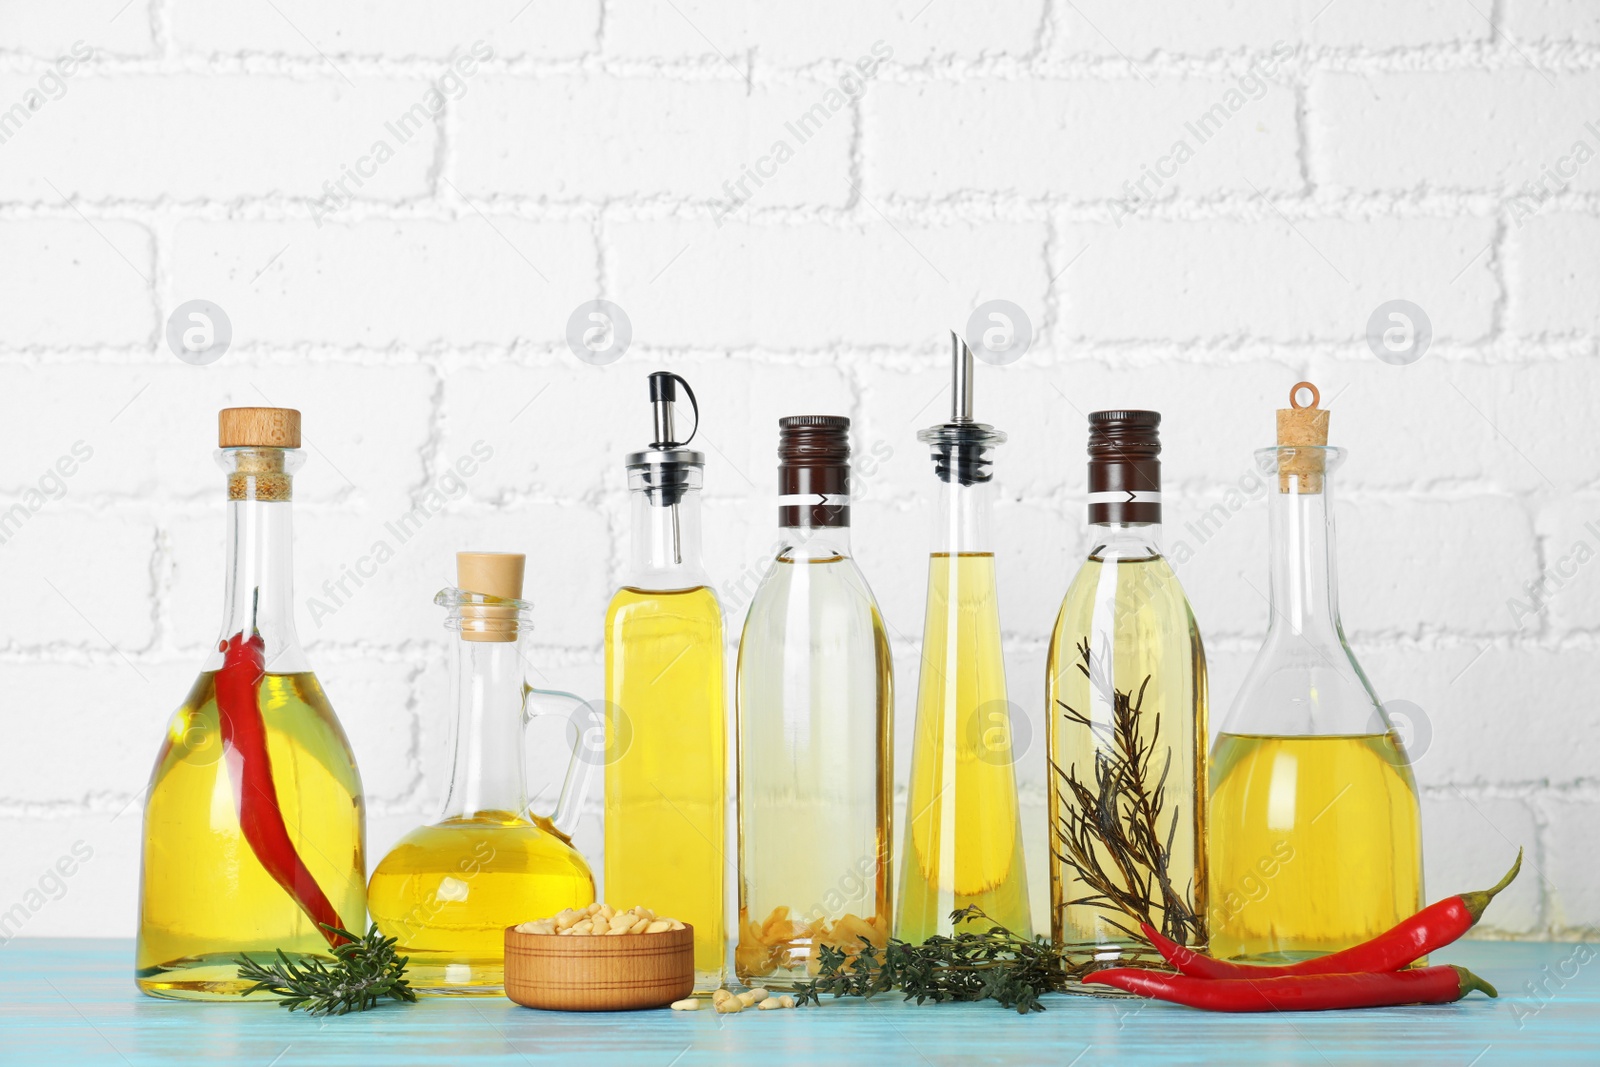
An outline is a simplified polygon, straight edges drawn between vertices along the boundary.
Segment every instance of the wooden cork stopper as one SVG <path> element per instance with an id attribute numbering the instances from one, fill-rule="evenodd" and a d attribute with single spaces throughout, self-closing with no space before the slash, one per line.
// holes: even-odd
<path id="1" fill-rule="evenodd" d="M 521 600 L 525 566 L 525 555 L 515 553 L 476 552 L 457 552 L 457 585 L 460 590 L 509 601 Z M 513 605 L 483 605 L 463 604 L 460 609 L 462 622 L 461 638 L 470 641 L 507 642 L 516 640 L 518 633 L 517 607 Z"/>
<path id="2" fill-rule="evenodd" d="M 1276 411 L 1278 448 L 1293 449 L 1289 452 L 1279 451 L 1279 492 L 1288 493 L 1291 478 L 1296 479 L 1297 493 L 1314 494 L 1322 492 L 1325 455 L 1319 450 L 1327 445 L 1330 411 L 1319 408 L 1320 394 L 1313 383 L 1302 381 L 1293 386 L 1290 393 L 1290 407 Z M 1310 402 L 1302 407 L 1297 398 L 1303 389 L 1310 392 Z"/>
<path id="3" fill-rule="evenodd" d="M 301 447 L 301 416 L 299 410 L 261 407 L 225 408 L 219 412 L 219 448 L 249 447 L 297 449 Z"/>

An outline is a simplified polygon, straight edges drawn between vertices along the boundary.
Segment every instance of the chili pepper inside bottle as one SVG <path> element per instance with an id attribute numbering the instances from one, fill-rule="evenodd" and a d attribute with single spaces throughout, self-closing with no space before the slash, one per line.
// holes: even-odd
<path id="1" fill-rule="evenodd" d="M 875 600 L 850 552 L 850 419 L 839 416 L 790 416 L 779 422 L 779 550 L 750 605 L 739 648 L 737 679 L 740 926 L 735 961 L 741 983 L 789 988 L 817 973 L 822 945 L 854 953 L 864 937 L 883 948 L 891 930 L 892 700 L 890 648 Z"/>
<path id="2" fill-rule="evenodd" d="M 631 554 L 623 582 L 610 603 L 605 620 L 605 767 L 604 893 L 618 908 L 639 904 L 694 926 L 696 990 L 720 988 L 725 969 L 726 942 L 725 895 L 726 720 L 722 613 L 701 562 L 700 505 L 704 455 L 687 447 L 699 426 L 681 441 L 677 424 L 678 391 L 682 389 L 698 417 L 697 403 L 687 383 L 677 375 L 659 371 L 648 376 L 656 437 L 647 449 L 627 455 L 632 517 Z"/>
<path id="3" fill-rule="evenodd" d="M 973 419 L 973 358 L 966 345 L 953 335 L 953 408 L 951 421 L 919 432 L 918 439 L 930 445 L 939 488 L 929 575 L 895 937 L 913 943 L 953 932 L 951 912 L 973 904 L 1014 933 L 1030 938 L 1032 927 L 1014 764 L 1022 754 L 1012 744 L 994 568 L 992 451 L 1007 435 Z"/>
<path id="4" fill-rule="evenodd" d="M 360 932 L 365 926 L 364 811 L 359 774 L 348 741 L 300 647 L 293 620 L 291 538 L 292 476 L 300 465 L 300 413 L 290 409 L 236 408 L 220 412 L 220 453 L 228 493 L 227 578 L 221 633 L 191 692 L 173 717 L 156 759 L 145 800 L 135 982 L 147 994 L 188 999 L 225 999 L 241 995 L 251 984 L 238 978 L 234 958 L 244 953 L 268 962 L 279 949 L 292 959 L 328 955 L 338 939 L 324 925 Z"/>
<path id="5" fill-rule="evenodd" d="M 521 647 L 531 630 L 531 604 L 521 599 L 526 557 L 515 553 L 458 552 L 458 587 L 441 590 L 434 602 L 450 611 L 445 626 L 454 633 L 451 681 L 455 708 L 452 775 L 440 820 L 407 833 L 376 866 L 368 889 L 373 920 L 384 934 L 397 939 L 396 951 L 409 957 L 407 972 L 412 988 L 423 995 L 491 995 L 503 990 L 505 928 L 535 917 L 551 915 L 594 901 L 594 881 L 587 862 L 570 843 L 593 765 L 581 743 L 575 747 L 558 800 L 549 816 L 530 811 L 525 775 L 524 732 L 537 714 L 559 714 L 576 725 L 587 718 L 588 705 L 572 694 L 536 689 L 524 680 L 530 660 Z"/>
<path id="6" fill-rule="evenodd" d="M 1258 468 L 1267 482 L 1270 526 L 1270 612 L 1266 637 L 1223 724 L 1211 756 L 1210 887 L 1210 954 L 1219 959 L 1287 963 L 1348 948 L 1390 928 L 1422 908 L 1423 888 L 1419 806 L 1410 761 L 1386 712 L 1345 641 L 1338 610 L 1332 489 L 1345 450 L 1327 446 L 1328 416 L 1309 382 L 1291 390 L 1291 407 L 1278 412 L 1278 447 L 1257 451 Z M 1296 399 L 1304 389 L 1312 393 L 1309 406 Z"/>
<path id="7" fill-rule="evenodd" d="M 1049 796 L 1054 852 L 1051 861 L 1052 938 L 1059 944 L 1112 967 L 1116 961 L 1135 966 L 1162 966 L 1161 958 L 1138 938 L 1118 898 L 1133 898 L 1167 936 L 1192 948 L 1204 949 L 1207 707 L 1206 662 L 1200 636 L 1186 596 L 1161 546 L 1160 414 L 1152 410 L 1093 411 L 1090 421 L 1088 517 L 1092 548 L 1064 596 L 1049 647 L 1047 666 L 1047 735 L 1051 762 Z M 1122 789 L 1114 807 L 1120 837 L 1135 844 L 1124 856 L 1114 856 L 1101 839 L 1101 780 L 1128 786 L 1135 777 L 1143 782 L 1143 790 Z"/>

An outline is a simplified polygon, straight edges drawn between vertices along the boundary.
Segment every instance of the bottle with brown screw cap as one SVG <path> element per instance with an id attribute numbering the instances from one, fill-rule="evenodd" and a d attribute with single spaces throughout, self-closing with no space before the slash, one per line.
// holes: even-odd
<path id="1" fill-rule="evenodd" d="M 891 930 L 892 688 L 889 645 L 875 599 L 850 552 L 851 488 L 849 418 L 808 414 L 779 420 L 779 548 L 750 605 L 740 644 L 737 678 L 739 876 L 740 924 L 735 960 L 738 979 L 748 984 L 790 988 L 807 980 L 824 947 L 855 950 L 862 936 L 883 947 Z"/>
<path id="2" fill-rule="evenodd" d="M 1047 734 L 1050 759 L 1051 928 L 1054 941 L 1109 966 L 1164 966 L 1159 956 L 1129 932 L 1129 915 L 1117 902 L 1129 903 L 1178 943 L 1204 948 L 1207 703 L 1206 670 L 1201 639 L 1184 592 L 1161 548 L 1160 415 L 1155 411 L 1109 410 L 1090 414 L 1088 516 L 1093 546 L 1065 595 L 1051 638 L 1047 664 Z M 1116 832 L 1130 847 L 1113 856 L 1099 813 L 1103 772 L 1117 782 Z"/>

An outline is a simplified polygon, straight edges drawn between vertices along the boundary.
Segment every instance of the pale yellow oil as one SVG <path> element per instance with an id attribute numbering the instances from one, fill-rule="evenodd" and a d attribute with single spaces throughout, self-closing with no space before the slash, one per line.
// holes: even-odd
<path id="1" fill-rule="evenodd" d="M 714 989 L 722 983 L 726 951 L 725 900 L 726 736 L 722 617 L 719 603 L 711 590 L 703 586 L 683 591 L 657 592 L 624 587 L 614 596 L 607 613 L 605 631 L 606 734 L 604 888 L 607 902 L 622 910 L 639 904 L 694 926 L 696 989 Z"/>
<path id="2" fill-rule="evenodd" d="M 1419 807 L 1410 766 L 1392 734 L 1294 737 L 1220 734 L 1213 752 L 1210 851 L 1211 954 L 1219 958 L 1277 962 L 1306 958 L 1344 949 L 1380 933 L 1419 910 L 1423 902 Z"/>
<path id="3" fill-rule="evenodd" d="M 244 952 L 268 961 L 279 948 L 291 957 L 330 956 L 328 943 L 310 918 L 260 864 L 240 829 L 227 753 L 220 734 L 213 672 L 204 672 L 171 722 L 152 774 L 145 805 L 135 983 L 147 994 L 185 999 L 226 999 L 239 996 L 251 983 L 239 980 L 234 958 Z M 366 927 L 363 811 L 359 776 L 346 739 L 314 674 L 264 674 L 258 696 L 280 809 L 295 849 L 349 931 L 362 933 Z"/>
<path id="4" fill-rule="evenodd" d="M 388 853 L 374 871 L 367 892 L 373 920 L 385 935 L 397 938 L 399 952 L 410 957 L 407 974 L 413 988 L 424 994 L 499 994 L 503 986 L 504 928 L 532 919 L 554 915 L 566 908 L 586 906 L 594 900 L 594 881 L 586 862 L 546 821 L 533 822 L 506 811 L 485 811 L 412 830 Z"/>
<path id="5" fill-rule="evenodd" d="M 842 556 L 797 561 L 781 555 L 752 602 L 740 643 L 738 667 L 739 920 L 734 972 L 742 983 L 790 989 L 816 974 L 822 944 L 855 951 L 862 935 L 881 945 L 886 941 L 891 921 L 892 730 L 893 708 L 891 653 L 883 621 L 855 563 Z"/>
<path id="6" fill-rule="evenodd" d="M 992 553 L 936 553 L 931 556 L 911 771 L 906 810 L 907 826 L 895 936 L 914 944 L 951 931 L 950 912 L 975 903 L 996 922 L 1025 937 L 1032 929 L 1014 766 L 1018 753 L 1012 748 Z"/>
<path id="7" fill-rule="evenodd" d="M 1206 873 L 1205 867 L 1207 698 L 1205 658 L 1199 634 L 1180 584 L 1165 557 L 1151 555 L 1135 559 L 1103 560 L 1092 557 L 1083 564 L 1066 594 L 1050 642 L 1047 664 L 1047 738 L 1051 762 L 1049 794 L 1051 834 L 1060 826 L 1064 806 L 1073 802 L 1055 767 L 1094 787 L 1096 754 L 1111 742 L 1114 692 L 1132 692 L 1139 707 L 1139 743 L 1147 748 L 1151 778 L 1161 783 L 1162 805 L 1157 832 L 1164 846 L 1171 835 L 1166 875 L 1197 916 L 1205 915 Z M 1070 864 L 1051 855 L 1052 938 L 1059 944 L 1091 951 L 1096 959 L 1134 964 L 1159 962 L 1143 943 L 1127 937 L 1128 917 L 1116 908 L 1078 901 L 1095 893 Z M 1080 669 L 1082 641 L 1090 645 L 1093 680 Z M 1067 707 L 1097 723 L 1095 731 L 1066 718 Z M 1165 911 L 1157 893 L 1152 916 L 1165 927 Z M 1103 848 L 1099 857 L 1106 870 L 1117 870 Z M 1188 944 L 1203 949 L 1203 942 L 1189 936 Z"/>

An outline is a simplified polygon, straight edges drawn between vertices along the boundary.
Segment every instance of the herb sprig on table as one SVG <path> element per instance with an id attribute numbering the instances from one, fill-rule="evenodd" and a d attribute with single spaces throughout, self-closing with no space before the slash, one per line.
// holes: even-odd
<path id="1" fill-rule="evenodd" d="M 396 1001 L 415 1002 L 416 995 L 403 975 L 410 958 L 395 955 L 395 938 L 384 938 L 374 923 L 363 938 L 324 923 L 319 926 L 347 940 L 331 950 L 336 958 L 331 966 L 319 957 L 309 957 L 296 964 L 279 949 L 270 967 L 244 956 L 236 959 L 239 978 L 256 983 L 243 993 L 267 992 L 281 997 L 281 1005 L 291 1011 L 304 1007 L 312 1016 L 335 1015 L 368 1010 L 387 997 Z"/>

